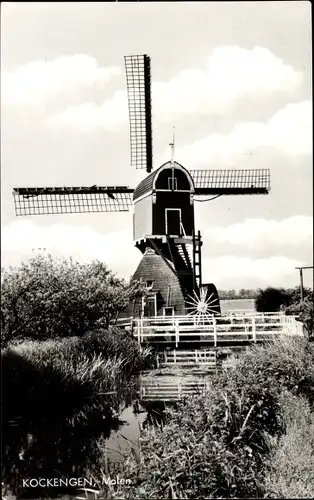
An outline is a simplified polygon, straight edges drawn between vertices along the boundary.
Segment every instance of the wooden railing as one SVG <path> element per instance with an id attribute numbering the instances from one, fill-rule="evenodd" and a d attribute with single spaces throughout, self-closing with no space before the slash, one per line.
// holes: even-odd
<path id="1" fill-rule="evenodd" d="M 160 377 L 143 377 L 141 381 L 141 399 L 152 401 L 156 400 L 165 401 L 175 401 L 180 399 L 183 397 L 199 393 L 205 390 L 209 385 L 209 379 L 203 378 L 204 379 L 193 377 L 162 376 Z"/>
<path id="2" fill-rule="evenodd" d="M 303 335 L 302 328 L 295 318 L 281 314 L 255 315 L 233 315 L 205 318 L 207 319 L 201 319 L 194 316 L 183 316 L 144 318 L 133 320 L 132 330 L 139 343 L 147 342 L 151 343 L 156 342 L 161 343 L 174 342 L 176 347 L 179 343 L 190 342 L 198 342 L 211 344 L 216 347 L 220 341 L 236 342 L 249 341 L 257 342 L 265 339 L 277 334 L 296 335 Z"/>
<path id="3" fill-rule="evenodd" d="M 216 367 L 217 362 L 216 357 L 217 356 L 216 351 L 208 351 L 195 349 L 193 350 L 177 350 L 166 350 L 161 353 L 157 353 L 156 357 L 157 363 L 157 367 L 170 365 L 171 366 L 175 365 L 178 366 L 187 366 L 194 365 L 210 367 Z"/>
<path id="4" fill-rule="evenodd" d="M 233 311 L 227 315 L 213 316 L 202 318 L 195 316 L 173 316 L 165 317 L 161 316 L 140 318 L 124 318 L 118 321 L 116 324 L 130 331 L 137 339 L 139 343 L 147 342 L 152 343 L 165 343 L 174 342 L 176 347 L 179 343 L 190 342 L 196 342 L 207 343 L 216 346 L 222 341 L 234 342 L 251 341 L 256 342 L 270 338 L 274 335 L 304 336 L 302 324 L 293 316 L 287 316 L 283 313 L 262 313 L 237 311 Z"/>

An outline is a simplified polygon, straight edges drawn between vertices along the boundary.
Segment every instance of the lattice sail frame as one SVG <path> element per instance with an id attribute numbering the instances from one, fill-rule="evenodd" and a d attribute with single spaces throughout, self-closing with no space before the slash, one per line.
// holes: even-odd
<path id="1" fill-rule="evenodd" d="M 146 169 L 147 173 L 152 171 L 152 128 L 151 105 L 151 80 L 150 57 L 146 55 L 132 55 L 124 57 L 125 61 L 129 112 L 130 132 L 131 165 L 137 169 Z"/>
<path id="2" fill-rule="evenodd" d="M 258 194 L 267 194 L 270 190 L 270 169 L 252 169 L 242 170 L 238 169 L 216 170 L 207 170 L 189 170 L 194 182 L 195 190 L 195 195 L 206 195 L 210 194 L 215 195 Z"/>
<path id="3" fill-rule="evenodd" d="M 104 212 L 121 212 L 128 211 L 133 203 L 133 189 L 125 187 L 75 187 L 49 188 L 15 188 L 13 191 L 15 210 L 16 216 L 66 214 L 79 213 Z"/>

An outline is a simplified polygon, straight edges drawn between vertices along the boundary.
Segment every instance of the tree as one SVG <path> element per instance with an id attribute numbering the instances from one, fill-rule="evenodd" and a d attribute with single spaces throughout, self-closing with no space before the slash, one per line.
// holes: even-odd
<path id="1" fill-rule="evenodd" d="M 290 298 L 289 301 L 289 305 L 299 304 L 301 300 L 301 293 L 300 286 L 296 286 L 296 287 L 288 289 L 287 288 L 287 292 Z M 303 289 L 303 297 L 304 299 L 308 298 L 313 300 L 313 291 L 311 288 L 305 287 Z"/>
<path id="2" fill-rule="evenodd" d="M 304 325 L 308 333 L 309 337 L 313 337 L 314 312 L 313 303 L 313 294 L 311 297 L 309 296 L 302 301 L 300 305 L 300 313 L 299 317 L 302 322 Z"/>
<path id="3" fill-rule="evenodd" d="M 122 311 L 127 307 L 128 303 L 142 293 L 144 288 L 143 284 L 136 282 L 128 283 L 124 280 L 118 279 L 101 261 L 96 261 L 86 264 L 80 264 L 69 259 L 53 259 L 50 255 L 44 256 L 40 255 L 30 259 L 27 263 L 23 263 L 18 267 L 11 267 L 8 271 L 2 270 L 1 283 L 1 318 L 2 340 L 6 343 L 17 337 L 30 338 L 39 340 L 43 339 L 76 335 L 81 336 L 88 330 L 99 328 L 108 328 L 110 322 Z"/>
<path id="4" fill-rule="evenodd" d="M 304 325 L 310 337 L 314 336 L 313 335 L 314 315 L 313 298 L 313 290 L 309 288 L 304 288 L 304 298 L 302 302 L 301 299 L 300 287 L 296 287 L 293 289 L 288 290 L 290 298 L 289 306 L 285 310 L 286 314 L 298 316 L 298 318 Z"/>
<path id="5" fill-rule="evenodd" d="M 288 293 L 282 288 L 275 288 L 269 287 L 263 290 L 259 289 L 257 294 L 255 298 L 255 305 L 256 311 L 261 312 L 274 312 L 280 310 L 282 306 L 288 306 L 290 298 Z"/>

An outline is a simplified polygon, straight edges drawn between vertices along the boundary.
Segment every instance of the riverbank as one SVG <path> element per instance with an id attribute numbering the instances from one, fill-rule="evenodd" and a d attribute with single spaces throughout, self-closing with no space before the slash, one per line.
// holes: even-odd
<path id="1" fill-rule="evenodd" d="M 98 498 L 208 498 L 268 495 L 276 499 L 275 491 L 302 491 L 303 499 L 312 492 L 308 483 L 297 483 L 294 470 L 311 477 L 312 457 L 310 443 L 313 435 L 314 367 L 313 345 L 303 339 L 283 338 L 241 354 L 229 370 L 210 371 L 185 369 L 150 369 L 151 359 L 128 334 L 113 330 L 87 334 L 83 337 L 41 342 L 22 342 L 3 351 L 5 408 L 3 478 L 18 498 L 54 498 L 63 491 L 59 488 L 33 490 L 27 486 L 23 489 L 23 479 L 56 477 L 61 478 L 95 478 L 93 489 L 99 492 Z M 117 476 L 129 479 L 128 483 L 111 483 L 104 479 Z M 71 492 L 65 487 L 65 491 L 74 500 L 78 494 L 77 488 Z M 293 449 L 302 457 L 300 464 L 293 460 Z M 287 456 L 291 471 L 285 461 Z"/>
<path id="2" fill-rule="evenodd" d="M 185 399 L 166 412 L 166 419 L 163 425 L 143 430 L 138 453 L 128 453 L 127 457 L 118 470 L 120 476 L 131 480 L 131 485 L 117 485 L 102 490 L 103 498 L 224 498 L 263 497 L 267 495 L 273 498 L 313 498 L 314 456 L 313 452 L 314 434 L 314 348 L 312 344 L 302 339 L 283 338 L 264 346 L 254 347 L 238 359 L 233 368 L 211 377 L 210 386 L 204 393 Z"/>
<path id="3" fill-rule="evenodd" d="M 52 471 L 60 469 L 58 475 L 64 477 L 76 468 L 76 473 L 95 469 L 99 452 L 96 445 L 96 439 L 101 435 L 109 438 L 111 430 L 119 427 L 119 415 L 122 408 L 129 405 L 132 400 L 132 391 L 137 392 L 135 374 L 151 365 L 149 349 L 141 349 L 136 341 L 127 334 L 118 330 L 102 330 L 95 333 L 88 333 L 82 337 L 72 337 L 51 341 L 24 341 L 16 345 L 9 346 L 2 351 L 2 401 L 3 405 L 2 420 L 3 442 L 2 479 L 18 497 L 23 493 L 22 479 L 34 477 L 50 477 Z"/>

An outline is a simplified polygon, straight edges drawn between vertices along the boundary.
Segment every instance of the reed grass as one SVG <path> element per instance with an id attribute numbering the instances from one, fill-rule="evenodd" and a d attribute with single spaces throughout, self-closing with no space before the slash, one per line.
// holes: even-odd
<path id="1" fill-rule="evenodd" d="M 236 359 L 232 368 L 211 376 L 210 388 L 202 394 L 187 398 L 175 407 L 167 411 L 165 423 L 161 426 L 152 426 L 142 431 L 139 447 L 139 459 L 129 452 L 121 466 L 120 475 L 133 481 L 131 486 L 117 488 L 113 491 L 103 491 L 104 498 L 185 498 L 189 499 L 218 498 L 262 498 L 266 496 L 291 498 L 295 495 L 304 495 L 308 499 L 313 492 L 311 484 L 313 477 L 313 400 L 314 378 L 314 350 L 313 345 L 301 339 L 283 338 L 253 348 Z"/>
<path id="2" fill-rule="evenodd" d="M 285 427 L 285 433 L 273 444 L 270 459 L 270 466 L 266 478 L 266 490 L 268 498 L 314 498 L 314 414 L 310 408 L 309 402 L 304 398 L 293 396 L 290 392 L 285 391 L 280 398 L 281 405 Z"/>
<path id="3" fill-rule="evenodd" d="M 150 353 L 149 349 L 141 350 L 135 340 L 117 331 L 101 331 L 89 334 L 82 338 L 75 337 L 57 340 L 37 341 L 25 341 L 17 345 L 8 347 L 2 351 L 3 396 L 4 420 L 8 421 L 22 415 L 23 419 L 41 419 L 48 420 L 56 415 L 62 417 L 73 418 L 79 416 L 86 420 L 88 414 L 102 411 L 105 416 L 112 417 L 114 410 L 117 410 L 124 396 L 125 388 L 131 384 L 131 376 L 147 365 Z"/>

